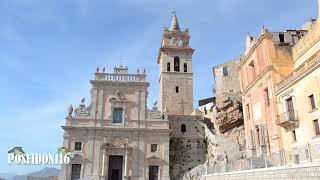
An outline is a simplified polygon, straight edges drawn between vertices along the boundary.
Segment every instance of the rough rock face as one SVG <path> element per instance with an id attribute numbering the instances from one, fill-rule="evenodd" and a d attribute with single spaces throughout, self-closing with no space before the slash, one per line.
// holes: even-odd
<path id="1" fill-rule="evenodd" d="M 224 168 L 227 163 L 232 162 L 239 160 L 245 159 L 244 149 L 245 145 L 245 138 L 244 127 L 243 125 L 232 129 L 227 132 L 218 134 L 213 133 L 210 130 L 206 131 L 207 147 L 207 153 L 206 162 L 196 167 L 184 174 L 182 180 L 197 180 L 201 179 L 201 175 L 206 174 L 208 165 L 211 169 L 213 167 Z"/>
<path id="2" fill-rule="evenodd" d="M 217 107 L 218 112 L 216 117 L 215 121 L 221 133 L 224 133 L 236 127 L 243 125 L 243 119 L 242 106 L 240 102 L 236 101 L 226 100 Z"/>
<path id="3" fill-rule="evenodd" d="M 239 160 L 244 158 L 245 138 L 244 126 L 242 124 L 242 126 L 234 128 L 228 132 L 219 134 L 215 136 L 214 140 L 210 140 L 208 144 L 208 151 L 207 162 L 209 166 L 213 166 L 219 164 L 223 164 L 227 162 L 232 161 Z"/>

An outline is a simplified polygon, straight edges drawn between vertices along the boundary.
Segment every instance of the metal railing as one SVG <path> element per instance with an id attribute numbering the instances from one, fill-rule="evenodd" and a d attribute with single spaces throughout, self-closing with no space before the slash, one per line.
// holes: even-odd
<path id="1" fill-rule="evenodd" d="M 264 154 L 260 156 L 256 156 L 244 159 L 237 160 L 233 161 L 226 161 L 222 163 L 211 165 L 206 164 L 200 165 L 194 168 L 190 171 L 181 176 L 180 180 L 197 180 L 201 179 L 201 177 L 205 175 L 216 174 L 241 171 L 258 169 L 276 167 L 289 167 L 310 164 L 320 164 L 320 143 L 316 144 L 307 144 L 303 146 L 296 147 L 292 149 L 282 150 L 281 151 L 269 154 Z"/>
<path id="2" fill-rule="evenodd" d="M 297 111 L 291 110 L 289 111 L 288 111 L 279 115 L 277 120 L 277 124 L 278 124 L 285 127 L 289 126 L 294 125 L 297 123 L 298 119 L 298 115 Z"/>

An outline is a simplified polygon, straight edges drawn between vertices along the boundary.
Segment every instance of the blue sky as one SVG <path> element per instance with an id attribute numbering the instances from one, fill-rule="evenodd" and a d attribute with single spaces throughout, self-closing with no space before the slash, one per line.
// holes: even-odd
<path id="1" fill-rule="evenodd" d="M 243 52 L 245 44 L 245 37 L 249 33 L 255 36 L 259 35 L 262 25 L 266 26 L 270 31 L 280 31 L 288 29 L 300 28 L 309 18 L 317 16 L 317 1 L 293 0 L 191 0 L 135 0 L 70 0 L 66 1 L 50 0 L 30 0 L 26 1 L 12 0 L 0 0 L 0 101 L 1 116 L 0 137 L 0 173 L 17 173 L 21 174 L 44 168 L 40 166 L 7 166 L 7 151 L 15 146 L 22 146 L 27 153 L 45 153 L 56 152 L 56 148 L 62 145 L 63 130 L 59 127 L 65 123 L 66 109 L 68 104 L 78 105 L 82 96 L 89 99 L 90 81 L 97 66 L 106 67 L 108 71 L 120 63 L 120 59 L 133 73 L 138 68 L 146 68 L 150 83 L 148 105 L 154 100 L 158 100 L 158 80 L 159 70 L 156 61 L 163 28 L 170 25 L 172 10 L 176 10 L 181 29 L 190 28 L 191 38 L 191 46 L 196 49 L 193 58 L 194 82 L 194 101 L 211 96 L 213 79 L 211 71 L 212 66 L 236 57 Z"/>

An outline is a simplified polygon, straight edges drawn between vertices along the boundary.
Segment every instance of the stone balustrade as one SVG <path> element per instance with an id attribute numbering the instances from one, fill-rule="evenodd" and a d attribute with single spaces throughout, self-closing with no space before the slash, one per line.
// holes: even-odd
<path id="1" fill-rule="evenodd" d="M 110 81 L 115 81 L 132 82 L 146 82 L 146 74 L 125 74 L 107 73 L 95 73 L 95 80 Z"/>

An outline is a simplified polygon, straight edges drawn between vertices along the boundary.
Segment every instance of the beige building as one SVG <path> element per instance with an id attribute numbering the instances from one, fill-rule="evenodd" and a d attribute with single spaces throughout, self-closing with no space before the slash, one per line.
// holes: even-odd
<path id="1" fill-rule="evenodd" d="M 169 122 L 166 114 L 158 111 L 155 102 L 152 110 L 147 110 L 147 101 L 149 84 L 146 80 L 146 74 L 142 71 L 135 74 L 129 74 L 126 67 L 120 66 L 114 68 L 114 72 L 107 74 L 103 68 L 102 73 L 98 68 L 94 80 L 90 81 L 92 86 L 91 91 L 91 101 L 89 106 L 84 105 L 86 100 L 82 99 L 79 107 L 75 109 L 74 114 L 72 106 L 69 107 L 69 114 L 63 127 L 64 131 L 64 139 L 63 146 L 72 152 L 73 157 L 69 165 L 63 165 L 60 180 L 76 180 L 80 179 L 101 180 L 122 180 L 126 179 L 135 180 L 169 180 Z"/>
<path id="2" fill-rule="evenodd" d="M 311 20 L 304 25 L 303 30 L 308 31 L 293 48 L 293 56 L 294 68 L 292 73 L 284 80 L 276 85 L 276 91 L 279 113 L 277 124 L 281 126 L 281 130 L 283 141 L 283 146 L 287 156 L 293 156 L 292 161 L 287 163 L 311 162 L 310 161 L 320 160 L 319 154 L 312 154 L 317 152 L 320 141 L 320 129 L 319 125 L 320 117 L 320 39 L 320 21 L 319 18 L 316 20 Z"/>
<path id="3" fill-rule="evenodd" d="M 223 102 L 227 100 L 236 101 L 240 99 L 240 85 L 239 74 L 240 58 L 236 58 L 238 59 L 231 60 L 226 62 L 222 64 L 216 65 L 213 68 L 213 73 L 215 85 L 215 89 L 216 101 L 217 105 L 223 105 Z"/>

